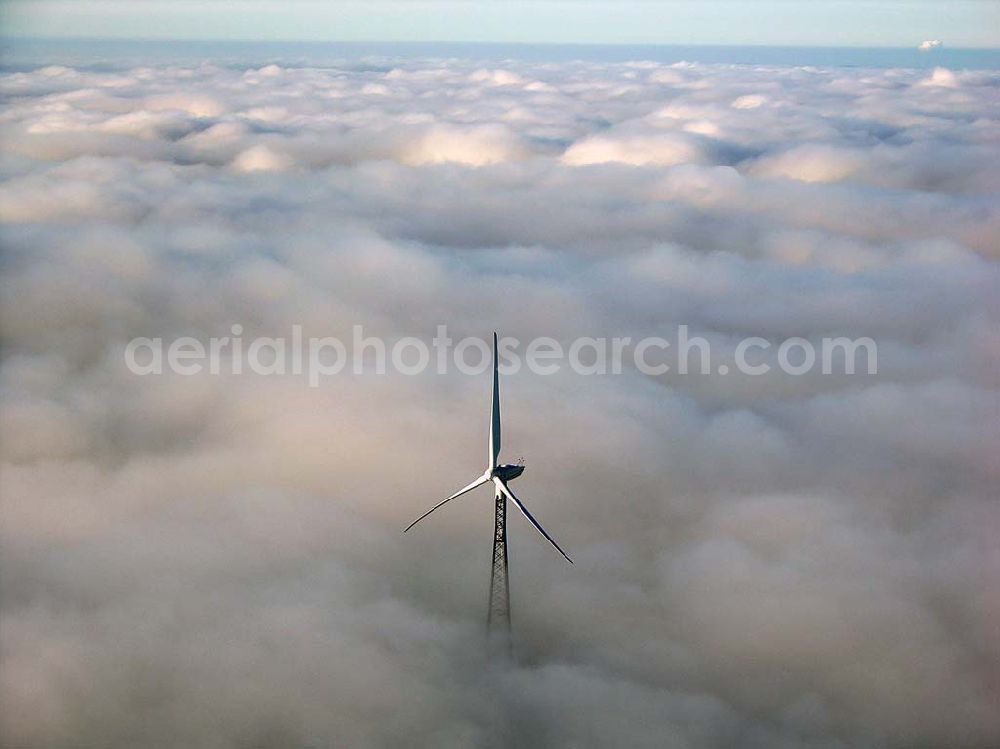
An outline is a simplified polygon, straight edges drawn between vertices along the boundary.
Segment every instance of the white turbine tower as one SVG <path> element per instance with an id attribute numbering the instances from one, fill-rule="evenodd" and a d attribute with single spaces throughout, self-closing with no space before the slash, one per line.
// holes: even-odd
<path id="1" fill-rule="evenodd" d="M 509 645 L 510 618 L 506 533 L 506 504 L 508 499 L 516 506 L 534 528 L 571 564 L 571 559 L 538 522 L 520 500 L 510 490 L 508 483 L 523 473 L 524 465 L 499 465 L 499 457 L 501 446 L 501 431 L 497 343 L 497 333 L 493 335 L 493 389 L 489 441 L 488 463 L 484 473 L 468 485 L 433 507 L 408 526 L 404 533 L 444 504 L 485 484 L 493 482 L 495 495 L 495 526 L 489 608 L 487 622 L 488 632 L 505 635 Z"/>

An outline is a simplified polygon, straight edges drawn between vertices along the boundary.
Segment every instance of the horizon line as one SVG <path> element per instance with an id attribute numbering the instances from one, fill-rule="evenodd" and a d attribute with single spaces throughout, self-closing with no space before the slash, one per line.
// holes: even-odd
<path id="1" fill-rule="evenodd" d="M 79 42 L 190 43 L 219 44 L 237 43 L 272 44 L 331 44 L 354 45 L 379 44 L 410 45 L 516 46 L 527 47 L 634 47 L 701 48 L 809 49 L 839 50 L 844 49 L 875 50 L 919 50 L 919 45 L 869 45 L 847 44 L 840 45 L 818 44 L 803 44 L 721 43 L 699 42 L 682 43 L 674 42 L 593 42 L 543 41 L 464 40 L 362 39 L 318 39 L 296 38 L 281 39 L 267 38 L 150 37 L 120 36 L 39 36 L 0 33 L 0 44 L 7 42 Z M 1000 52 L 1000 46 L 990 47 L 951 45 L 946 44 L 936 50 L 925 52 L 928 56 L 952 50 Z"/>

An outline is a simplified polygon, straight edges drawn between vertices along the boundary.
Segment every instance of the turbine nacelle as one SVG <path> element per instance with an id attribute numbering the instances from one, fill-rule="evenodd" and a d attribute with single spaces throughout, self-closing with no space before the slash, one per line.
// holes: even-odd
<path id="1" fill-rule="evenodd" d="M 512 480 L 518 477 L 524 472 L 525 466 L 520 464 L 516 465 L 509 465 L 500 465 L 493 469 L 491 479 L 493 475 L 505 482 Z"/>

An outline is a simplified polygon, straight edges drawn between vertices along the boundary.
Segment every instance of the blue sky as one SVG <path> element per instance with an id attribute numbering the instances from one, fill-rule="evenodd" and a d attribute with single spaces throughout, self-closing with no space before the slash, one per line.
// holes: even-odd
<path id="1" fill-rule="evenodd" d="M 853 46 L 913 46 L 926 39 L 941 39 L 949 47 L 1000 47 L 1000 3 L 995 0 L 655 0 L 611 2 L 600 0 L 374 0 L 341 2 L 312 0 L 4 0 L 2 26 L 10 36 L 91 37 L 95 38 L 444 41 L 810 45 Z"/>

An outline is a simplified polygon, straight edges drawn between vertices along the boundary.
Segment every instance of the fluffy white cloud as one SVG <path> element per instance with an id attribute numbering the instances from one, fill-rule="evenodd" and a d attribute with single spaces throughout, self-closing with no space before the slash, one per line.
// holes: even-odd
<path id="1" fill-rule="evenodd" d="M 679 131 L 630 133 L 626 131 L 609 133 L 591 136 L 573 144 L 562 157 L 564 163 L 572 165 L 598 164 L 615 162 L 632 165 L 672 165 L 701 163 L 707 160 L 704 147 L 700 145 L 696 135 L 688 135 Z"/>
<path id="2" fill-rule="evenodd" d="M 50 67 L 3 74 L 1 219 L 5 222 L 1 322 L 2 742 L 9 745 L 196 746 L 288 745 L 813 747 L 996 746 L 1000 597 L 998 471 L 1000 229 L 997 73 L 682 65 L 381 60 L 321 66 Z M 430 335 L 445 322 L 455 337 L 500 331 L 515 336 L 669 335 L 681 323 L 726 353 L 744 336 L 872 336 L 879 345 L 879 375 L 867 376 L 570 376 L 508 378 L 505 384 L 506 455 L 530 459 L 520 491 L 578 562 L 571 569 L 511 519 L 514 614 L 520 666 L 484 673 L 480 656 L 491 515 L 488 495 L 474 496 L 402 539 L 400 528 L 480 467 L 487 382 L 471 377 L 334 376 L 312 390 L 301 377 L 214 376 L 139 378 L 126 371 L 121 351 L 132 336 L 227 335 L 236 322 L 250 335 L 285 335 L 297 323 L 310 335 Z"/>

